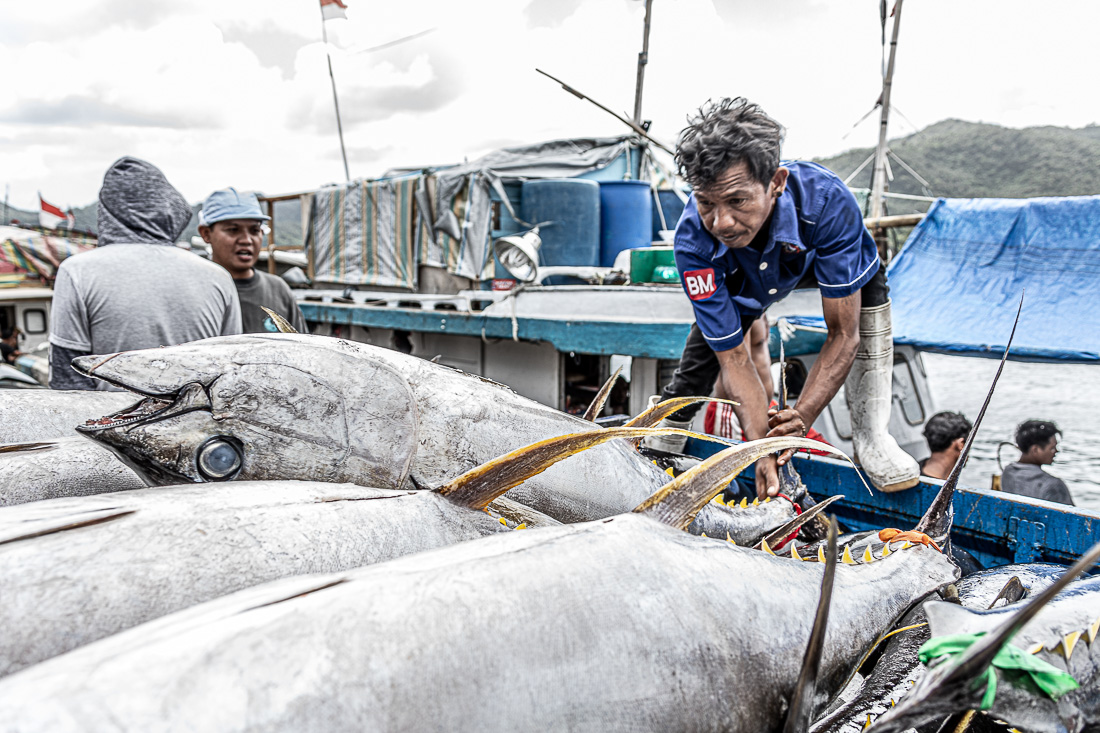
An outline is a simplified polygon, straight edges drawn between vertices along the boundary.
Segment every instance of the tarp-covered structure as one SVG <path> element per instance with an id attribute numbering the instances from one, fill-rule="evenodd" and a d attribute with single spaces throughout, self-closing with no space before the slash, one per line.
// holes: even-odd
<path id="1" fill-rule="evenodd" d="M 29 281 L 38 284 L 47 284 L 53 281 L 61 261 L 72 255 L 94 248 L 91 244 L 84 244 L 62 237 L 42 234 L 38 231 L 8 226 L 0 226 L 0 286 L 18 285 Z"/>
<path id="2" fill-rule="evenodd" d="M 895 341 L 938 352 L 1000 357 L 1010 333 L 1021 295 L 1026 294 L 1010 358 L 1026 361 L 1100 362 L 1100 232 L 1100 196 L 1025 199 L 938 199 L 887 270 L 891 292 Z"/>
<path id="3" fill-rule="evenodd" d="M 418 266 L 440 267 L 454 275 L 475 280 L 491 277 L 491 226 L 493 197 L 511 210 L 502 182 L 520 179 L 576 177 L 607 168 L 640 144 L 632 135 L 619 137 L 560 140 L 497 150 L 469 163 L 443 168 L 389 171 L 381 180 L 360 179 L 344 185 L 323 188 L 314 194 L 307 243 L 314 257 L 314 279 L 322 282 L 417 289 Z M 520 211 L 508 210 L 514 219 L 520 219 Z"/>

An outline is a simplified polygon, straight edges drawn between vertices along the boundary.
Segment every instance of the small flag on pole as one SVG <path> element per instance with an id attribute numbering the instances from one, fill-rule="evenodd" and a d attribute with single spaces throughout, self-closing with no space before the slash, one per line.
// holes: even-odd
<path id="1" fill-rule="evenodd" d="M 326 21 L 331 19 L 340 18 L 346 19 L 346 15 L 345 11 L 347 6 L 342 0 L 320 0 L 323 18 Z"/>
<path id="2" fill-rule="evenodd" d="M 39 224 L 43 229 L 56 229 L 60 223 L 67 220 L 66 214 L 58 207 L 48 203 L 39 195 L 40 201 Z"/>

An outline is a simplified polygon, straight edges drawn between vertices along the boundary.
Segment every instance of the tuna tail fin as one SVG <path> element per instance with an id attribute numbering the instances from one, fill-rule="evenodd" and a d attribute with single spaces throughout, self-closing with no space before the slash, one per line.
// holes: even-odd
<path id="1" fill-rule="evenodd" d="M 698 402 L 721 402 L 733 405 L 739 405 L 739 403 L 730 400 L 708 397 L 676 397 L 664 401 L 644 411 L 626 423 L 623 427 L 652 427 L 673 413 L 691 404 Z M 726 442 L 719 439 L 714 439 L 718 442 Z"/>
<path id="2" fill-rule="evenodd" d="M 917 525 L 915 529 L 929 536 L 948 552 L 950 533 L 953 521 L 953 494 L 958 482 L 962 468 L 968 458 L 973 443 L 1001 375 L 1017 329 L 1024 300 L 1023 293 L 1020 299 L 1015 321 L 999 365 L 984 402 L 975 420 L 962 450 L 953 468 L 939 492 Z"/>
<path id="3" fill-rule="evenodd" d="M 603 409 L 605 403 L 611 391 L 621 374 L 622 370 L 621 365 L 610 378 L 603 385 L 584 414 L 583 419 L 593 422 Z"/>
<path id="4" fill-rule="evenodd" d="M 983 636 L 955 659 L 931 668 L 928 673 L 906 697 L 904 701 L 882 718 L 874 729 L 875 733 L 906 730 L 925 709 L 938 708 L 943 714 L 949 705 L 955 711 L 973 706 L 971 687 L 973 683 L 989 666 L 1002 647 L 1052 599 L 1079 575 L 1092 567 L 1100 557 L 1100 543 L 1097 543 L 1056 581 L 1030 600 L 1001 627 Z M 969 616 L 972 612 L 946 604 L 930 604 L 927 608 L 931 624 L 935 615 L 945 619 L 962 614 Z"/>
<path id="5" fill-rule="evenodd" d="M 280 333 L 288 333 L 295 334 L 299 332 L 283 317 L 267 307 L 261 306 L 262 310 L 264 310 L 272 320 Z"/>
<path id="6" fill-rule="evenodd" d="M 481 510 L 492 501 L 526 480 L 544 471 L 556 463 L 584 450 L 615 439 L 633 439 L 656 435 L 679 434 L 693 436 L 692 432 L 671 428 L 636 428 L 619 427 L 594 430 L 551 438 L 518 449 L 475 467 L 435 490 L 443 496 L 461 505 Z"/>
<path id="7" fill-rule="evenodd" d="M 787 437 L 775 437 L 746 442 L 723 450 L 672 480 L 636 508 L 633 512 L 645 514 L 662 523 L 681 529 L 686 530 L 700 510 L 718 494 L 738 474 L 761 457 L 790 448 L 822 450 L 849 460 L 843 452 L 824 443 L 803 438 Z"/>
<path id="8" fill-rule="evenodd" d="M 834 517 L 829 523 L 826 563 L 821 589 L 821 593 L 812 631 L 804 657 L 801 671 L 792 698 L 783 733 L 804 733 L 808 731 L 814 718 L 814 700 L 821 659 L 824 646 L 837 560 L 837 524 Z"/>

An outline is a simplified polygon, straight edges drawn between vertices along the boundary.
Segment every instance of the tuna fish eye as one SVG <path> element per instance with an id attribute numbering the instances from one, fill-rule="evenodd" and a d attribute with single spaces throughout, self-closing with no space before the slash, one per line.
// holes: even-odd
<path id="1" fill-rule="evenodd" d="M 220 437 L 213 437 L 199 448 L 197 463 L 200 474 L 206 479 L 214 481 L 228 480 L 234 477 L 239 471 L 242 466 L 242 458 L 240 449 L 235 443 Z"/>

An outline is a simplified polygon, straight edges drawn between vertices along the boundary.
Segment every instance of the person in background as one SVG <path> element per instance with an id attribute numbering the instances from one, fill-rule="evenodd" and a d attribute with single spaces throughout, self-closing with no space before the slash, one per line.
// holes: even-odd
<path id="1" fill-rule="evenodd" d="M 1058 436 L 1062 434 L 1053 421 L 1026 420 L 1017 427 L 1015 438 L 1016 444 L 1022 454 L 1018 462 L 1011 464 L 1005 468 L 1001 480 L 1002 491 L 1058 503 L 1074 505 L 1069 489 L 1062 480 L 1043 471 L 1041 466 L 1052 464 L 1057 453 Z"/>
<path id="2" fill-rule="evenodd" d="M 165 346 L 241 332 L 240 307 L 232 280 L 224 269 L 174 245 L 191 218 L 191 207 L 157 167 L 140 159 L 124 156 L 108 168 L 99 195 L 97 248 L 66 259 L 60 265 L 54 287 L 50 334 L 50 386 L 55 389 L 118 389 L 75 372 L 70 365 L 75 357 Z"/>
<path id="3" fill-rule="evenodd" d="M 266 307 L 283 317 L 300 333 L 308 333 L 308 328 L 291 290 L 284 280 L 255 268 L 265 230 L 264 223 L 270 218 L 262 213 L 256 196 L 251 193 L 241 193 L 232 188 L 213 192 L 205 201 L 199 215 L 199 234 L 211 248 L 212 260 L 229 272 L 236 287 L 241 306 L 243 333 L 278 332 L 277 326 L 261 307 Z"/>
<path id="4" fill-rule="evenodd" d="M 926 424 L 923 433 L 931 452 L 931 456 L 920 464 L 922 476 L 945 480 L 958 460 L 973 425 L 962 414 L 948 411 L 944 411 L 933 415 Z"/>
<path id="5" fill-rule="evenodd" d="M 22 335 L 20 329 L 15 326 L 4 328 L 0 335 L 0 361 L 10 364 L 14 363 L 16 358 L 22 354 L 18 347 L 18 342 Z"/>

